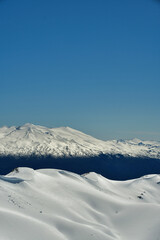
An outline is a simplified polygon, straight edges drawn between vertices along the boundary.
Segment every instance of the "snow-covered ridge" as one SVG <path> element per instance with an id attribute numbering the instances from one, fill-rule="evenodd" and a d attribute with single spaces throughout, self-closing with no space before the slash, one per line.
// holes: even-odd
<path id="1" fill-rule="evenodd" d="M 43 239 L 52 240 L 92 240 L 96 239 L 101 240 L 144 240 L 159 239 L 160 233 L 160 175 L 150 175 L 137 179 L 121 182 L 109 180 L 93 172 L 88 174 L 80 175 L 61 170 L 47 169 L 39 170 L 35 171 L 29 168 L 19 168 L 5 176 L 0 176 L 0 239 L 6 240 L 11 239 L 22 240 L 45 240 Z"/>
<path id="2" fill-rule="evenodd" d="M 102 141 L 78 131 L 68 127 L 53 128 L 49 128 L 41 126 L 30 124 L 25 124 L 24 126 L 16 127 L 4 127 L 0 128 L 0 155 L 33 155 L 31 154 L 40 155 L 51 155 L 55 157 L 72 156 L 84 157 L 89 156 L 96 156 L 102 154 L 119 154 L 136 157 L 137 156 L 147 157 L 160 158 L 160 142 L 150 141 L 142 141 L 138 139 L 129 140 L 123 141 L 125 140 Z"/>

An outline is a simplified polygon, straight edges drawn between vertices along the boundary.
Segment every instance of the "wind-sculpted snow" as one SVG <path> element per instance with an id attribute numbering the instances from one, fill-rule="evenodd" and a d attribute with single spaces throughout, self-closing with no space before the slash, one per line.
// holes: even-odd
<path id="1" fill-rule="evenodd" d="M 139 157 L 143 157 L 160 158 L 160 142 L 148 141 L 143 141 L 136 139 L 125 141 L 119 140 L 107 141 L 103 141 L 96 139 L 81 132 L 68 127 L 54 128 L 48 128 L 31 124 L 25 124 L 24 126 L 18 127 L 4 127 L 0 129 L 0 155 L 7 156 L 7 155 L 26 156 L 35 155 L 39 156 L 43 155 L 50 155 L 56 157 L 78 157 L 97 156 L 101 154 L 120 154 L 126 156 Z"/>
<path id="2" fill-rule="evenodd" d="M 50 169 L 35 170 L 28 168 L 19 168 L 5 176 L 0 176 L 0 239 L 7 240 L 11 239 L 22 240 L 54 240 L 121 240 L 155 240 L 159 239 L 160 233 L 160 175 L 150 175 L 137 179 L 126 181 L 111 181 L 93 172 L 82 175 L 78 175 L 67 171 Z"/>

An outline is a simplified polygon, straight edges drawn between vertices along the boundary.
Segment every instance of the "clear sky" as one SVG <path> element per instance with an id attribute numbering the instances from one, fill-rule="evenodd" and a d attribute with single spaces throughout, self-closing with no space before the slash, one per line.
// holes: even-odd
<path id="1" fill-rule="evenodd" d="M 0 126 L 7 125 L 14 125 L 18 126 L 28 122 L 51 127 L 69 126 L 101 139 L 138 138 L 160 140 L 160 0 L 136 0 L 132 1 L 126 0 L 45 0 L 0 0 Z"/>

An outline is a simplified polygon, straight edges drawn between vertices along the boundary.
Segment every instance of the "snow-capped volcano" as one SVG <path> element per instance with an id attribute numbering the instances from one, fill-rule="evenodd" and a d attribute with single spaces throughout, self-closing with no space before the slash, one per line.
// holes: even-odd
<path id="1" fill-rule="evenodd" d="M 16 127 L 4 127 L 0 128 L 0 155 L 19 155 L 23 156 L 30 155 L 50 155 L 56 157 L 80 156 L 84 157 L 89 156 L 97 156 L 101 154 L 121 154 L 127 156 L 138 157 L 140 156 L 145 157 L 160 158 L 160 142 L 150 141 L 143 141 L 136 139 L 126 141 L 122 140 L 104 141 L 100 140 L 68 127 L 53 128 L 49 128 L 41 126 L 30 124 L 25 124 L 24 126 Z"/>
<path id="2" fill-rule="evenodd" d="M 11 128 L 4 127 L 0 129 L 0 154 L 9 155 L 7 154 L 14 155 L 29 155 L 33 154 L 38 155 L 52 155 L 56 157 L 65 156 L 77 156 L 96 155 L 100 153 L 101 149 L 103 149 L 104 142 L 96 139 L 83 133 L 68 127 L 53 128 L 49 128 L 35 125 L 31 124 L 25 124 L 24 126 L 18 127 L 9 127 Z"/>
<path id="3" fill-rule="evenodd" d="M 160 175 L 149 175 L 141 178 L 123 182 L 109 180 L 95 173 L 80 175 L 65 171 L 51 169 L 35 170 L 28 168 L 18 168 L 13 172 L 5 176 L 0 176 L 0 239 L 7 240 L 11 239 L 18 240 L 83 240 L 147 240 L 158 240 L 160 235 Z"/>

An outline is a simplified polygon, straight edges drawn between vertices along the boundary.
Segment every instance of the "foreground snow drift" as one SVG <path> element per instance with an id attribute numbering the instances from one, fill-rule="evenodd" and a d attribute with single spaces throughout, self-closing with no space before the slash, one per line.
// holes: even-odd
<path id="1" fill-rule="evenodd" d="M 70 172 L 60 170 L 48 169 L 35 171 L 29 168 L 20 168 L 5 176 L 0 176 L 0 239 L 7 240 L 11 239 L 18 240 L 73 240 L 112 240 L 133 240 L 154 240 L 159 239 L 160 233 L 160 175 L 149 175 L 138 179 L 121 182 L 109 180 L 95 173 L 86 174 L 81 176 Z"/>

